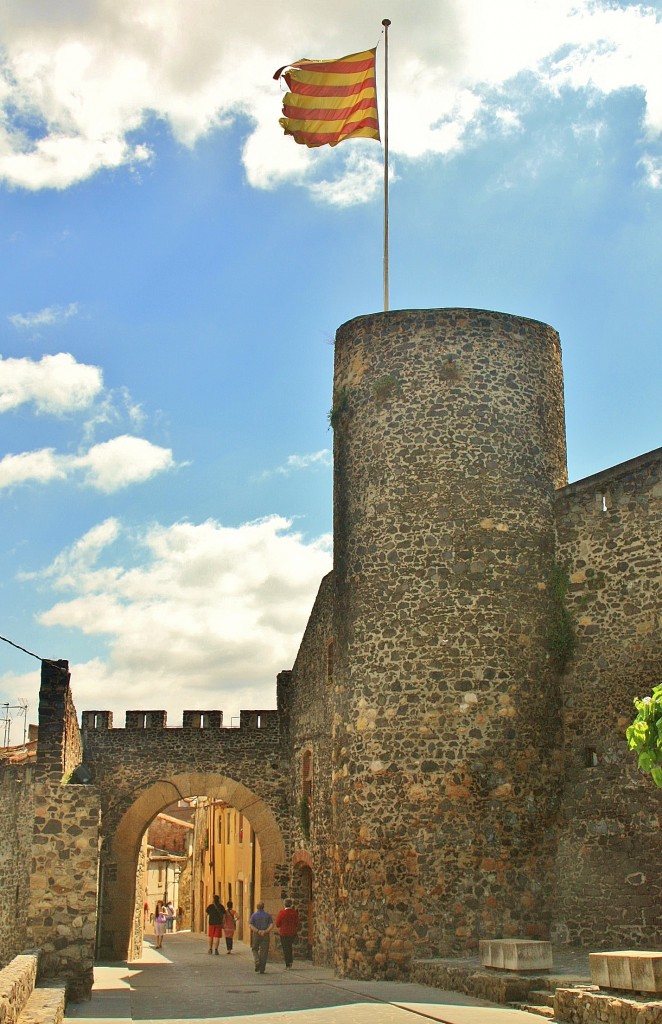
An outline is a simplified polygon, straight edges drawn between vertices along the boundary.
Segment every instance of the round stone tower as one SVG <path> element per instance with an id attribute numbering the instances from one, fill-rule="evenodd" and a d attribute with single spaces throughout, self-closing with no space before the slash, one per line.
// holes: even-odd
<path id="1" fill-rule="evenodd" d="M 338 888 L 339 971 L 355 976 L 401 976 L 410 957 L 475 951 L 479 937 L 548 937 L 552 861 L 549 830 L 560 793 L 560 722 L 557 677 L 546 649 L 554 613 L 550 583 L 554 568 L 553 492 L 567 482 L 561 355 L 558 334 L 546 324 L 510 315 L 473 309 L 397 310 L 356 318 L 337 330 L 333 408 L 335 594 L 333 680 L 333 851 Z"/>

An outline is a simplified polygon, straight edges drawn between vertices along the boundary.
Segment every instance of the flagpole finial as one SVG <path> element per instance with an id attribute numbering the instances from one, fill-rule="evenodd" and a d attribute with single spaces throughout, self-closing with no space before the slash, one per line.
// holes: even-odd
<path id="1" fill-rule="evenodd" d="M 390 19 L 386 19 L 388 18 L 382 20 L 382 25 L 386 27 L 390 26 L 392 24 L 391 23 Z"/>

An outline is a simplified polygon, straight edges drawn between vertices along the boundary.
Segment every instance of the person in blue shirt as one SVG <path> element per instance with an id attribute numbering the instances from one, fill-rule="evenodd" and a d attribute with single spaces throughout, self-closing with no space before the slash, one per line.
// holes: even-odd
<path id="1" fill-rule="evenodd" d="M 249 918 L 249 926 L 251 931 L 252 947 L 255 965 L 255 971 L 264 974 L 269 951 L 270 939 L 270 934 L 274 926 L 272 915 L 265 911 L 263 902 L 258 902 L 256 911 Z"/>

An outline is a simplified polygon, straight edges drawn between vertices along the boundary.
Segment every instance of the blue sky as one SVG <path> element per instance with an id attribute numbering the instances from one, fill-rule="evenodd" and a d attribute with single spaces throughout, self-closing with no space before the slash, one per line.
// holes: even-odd
<path id="1" fill-rule="evenodd" d="M 248 0 L 238 13 L 218 0 L 125 0 L 51 5 L 9 0 L 0 14 L 0 268 L 0 500 L 3 534 L 0 592 L 0 634 L 41 657 L 69 659 L 77 707 L 114 710 L 164 707 L 175 726 L 183 708 L 223 709 L 228 723 L 242 707 L 274 707 L 276 671 L 291 667 L 319 581 L 331 565 L 331 433 L 328 428 L 335 329 L 353 316 L 379 311 L 382 301 L 382 151 L 378 143 L 357 140 L 311 153 L 284 136 L 278 124 L 282 95 L 272 73 L 288 60 L 342 56 L 378 43 L 382 18 L 390 17 L 390 307 L 467 306 L 500 310 L 548 322 L 560 332 L 564 356 L 569 474 L 574 481 L 660 445 L 662 210 L 662 12 L 660 5 L 594 0 L 392 0 L 389 10 L 371 0 L 362 3 L 291 0 L 285 12 Z M 36 720 L 39 661 L 0 642 L 0 703 L 28 700 L 30 721 Z"/>

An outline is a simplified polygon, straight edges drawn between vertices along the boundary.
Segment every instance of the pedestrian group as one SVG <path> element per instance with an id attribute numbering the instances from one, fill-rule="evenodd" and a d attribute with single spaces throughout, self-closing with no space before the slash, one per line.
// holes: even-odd
<path id="1" fill-rule="evenodd" d="M 256 973 L 264 974 L 269 953 L 271 933 L 275 928 L 280 937 L 286 969 L 291 969 L 293 962 L 293 945 L 299 928 L 299 915 L 291 899 L 286 899 L 275 920 L 269 912 L 265 910 L 263 902 L 258 902 L 256 910 L 251 914 L 249 921 L 251 945 Z M 238 913 L 234 909 L 232 901 L 228 900 L 225 906 L 221 903 L 219 895 L 214 895 L 213 900 L 206 908 L 208 920 L 208 955 L 219 955 L 219 945 L 221 937 L 225 938 L 226 952 L 229 956 L 233 951 L 233 939 L 237 926 Z M 161 947 L 162 935 L 157 932 L 157 948 Z M 158 905 L 155 921 L 155 930 L 158 922 Z"/>

